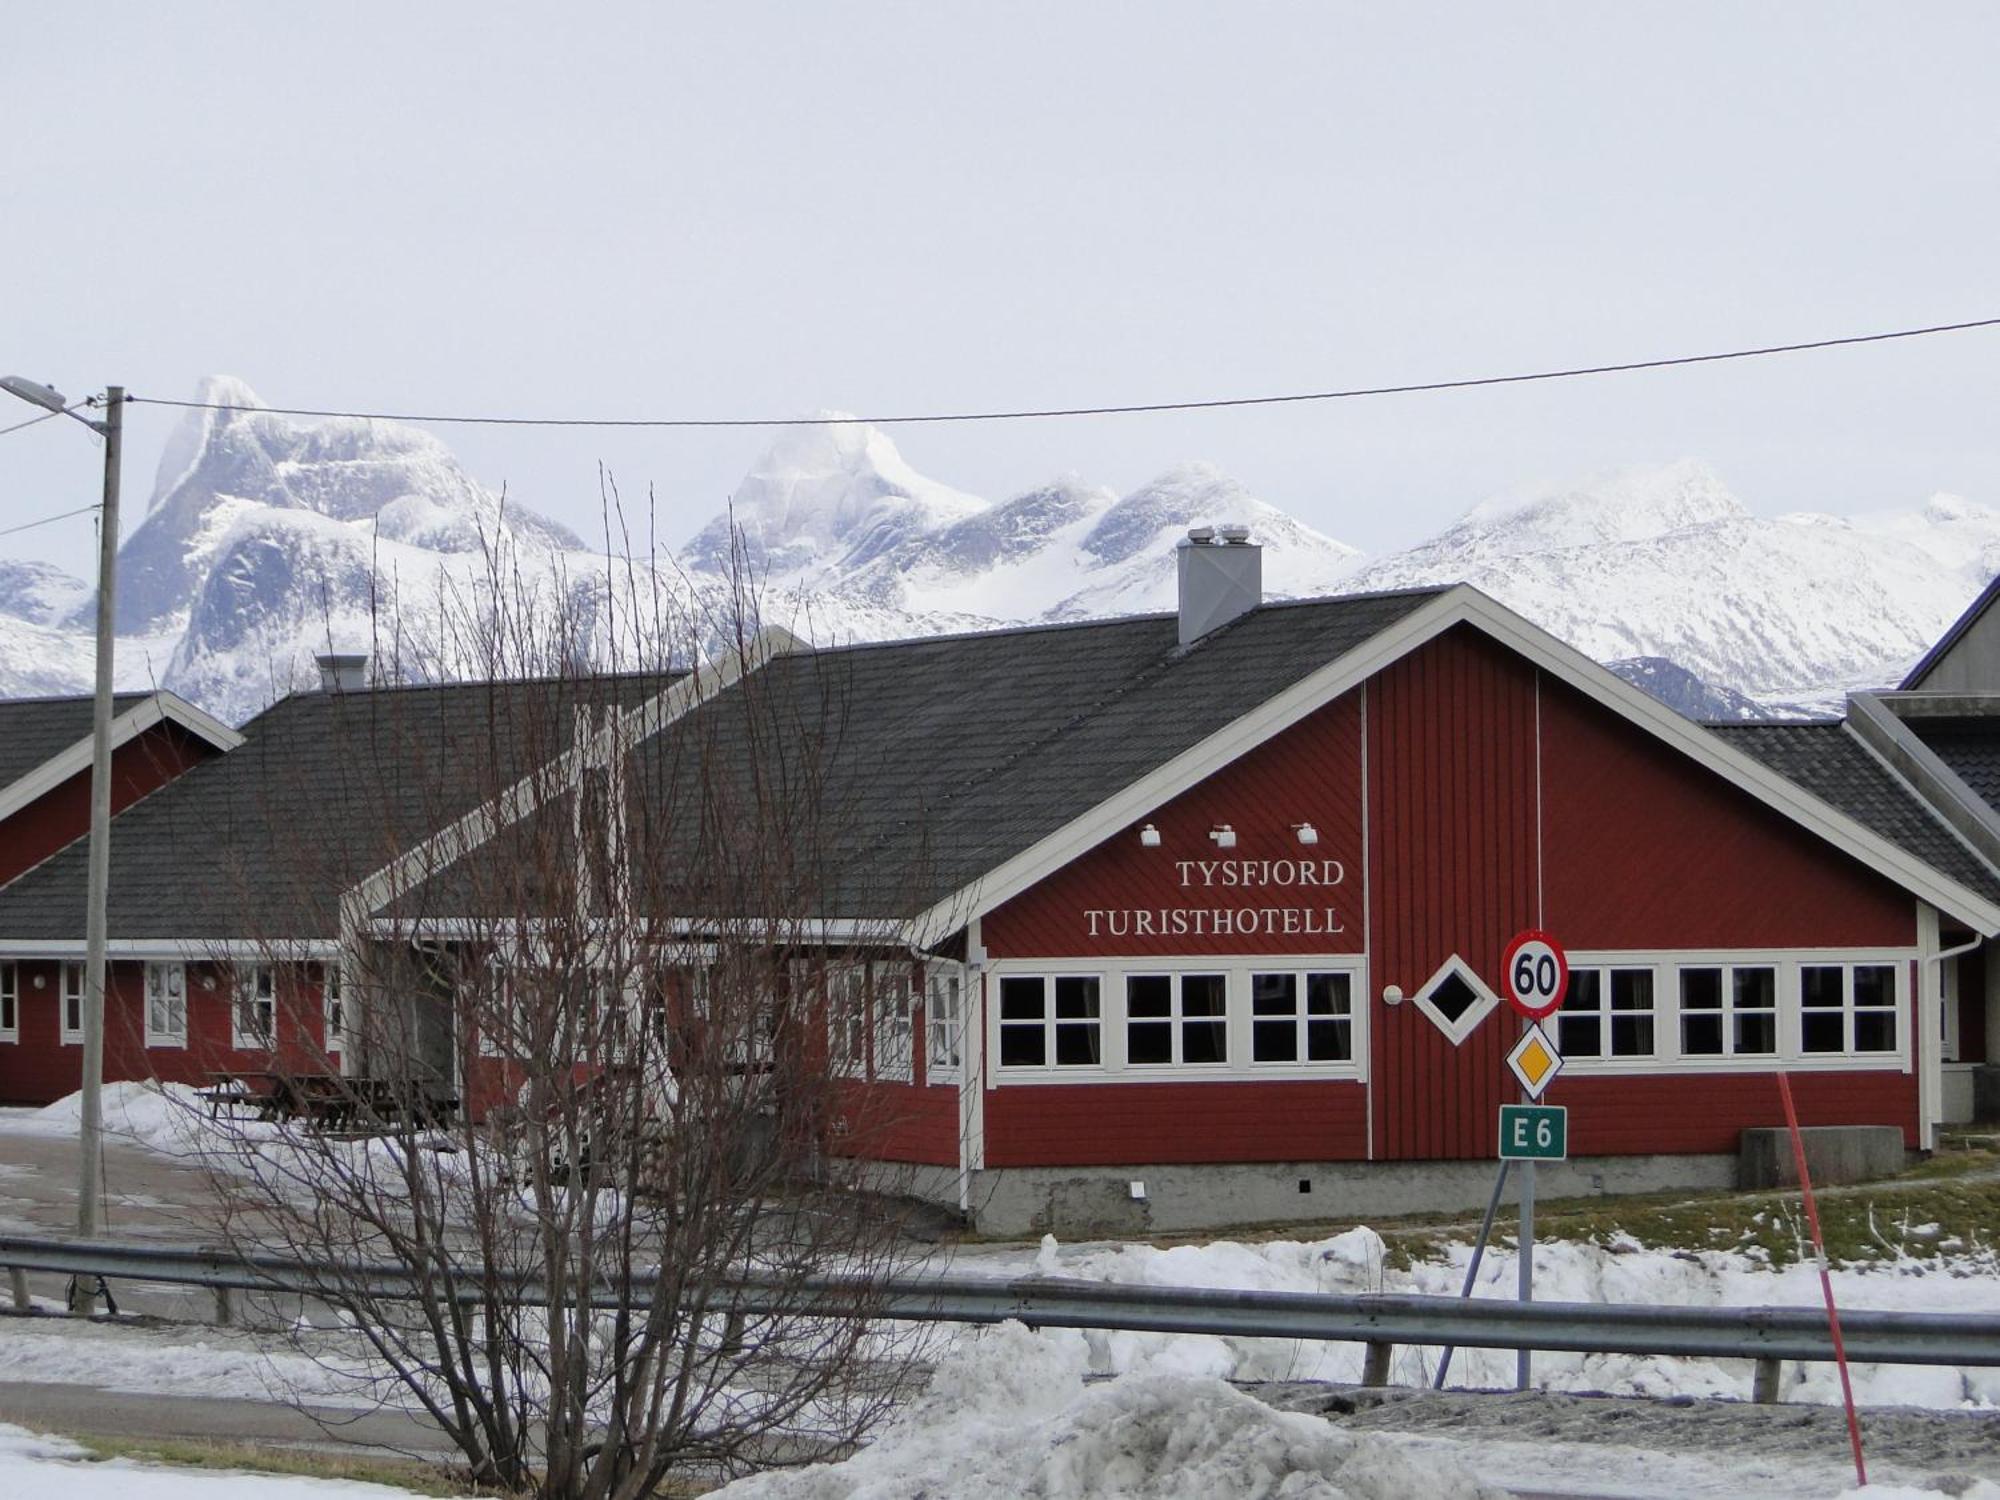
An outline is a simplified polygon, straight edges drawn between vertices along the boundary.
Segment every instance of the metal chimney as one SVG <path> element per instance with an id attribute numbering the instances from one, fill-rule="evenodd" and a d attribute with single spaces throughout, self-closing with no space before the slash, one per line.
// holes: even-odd
<path id="1" fill-rule="evenodd" d="M 314 657 L 320 673 L 320 691 L 331 693 L 359 692 L 366 691 L 369 685 L 368 674 L 369 655 L 364 654 L 319 653 Z"/>
<path id="2" fill-rule="evenodd" d="M 1179 597 L 1179 645 L 1186 646 L 1262 603 L 1262 548 L 1249 540 L 1249 528 L 1239 524 L 1225 524 L 1218 528 L 1196 527 L 1177 546 Z"/>

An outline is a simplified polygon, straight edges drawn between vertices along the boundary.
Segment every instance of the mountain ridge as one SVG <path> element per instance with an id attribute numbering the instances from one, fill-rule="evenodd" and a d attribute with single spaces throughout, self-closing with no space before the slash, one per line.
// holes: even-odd
<path id="1" fill-rule="evenodd" d="M 727 613 L 735 568 L 760 585 L 766 618 L 786 619 L 819 639 L 875 639 L 1173 608 L 1176 546 L 1191 525 L 1245 522 L 1265 549 L 1266 594 L 1272 598 L 1467 581 L 1688 713 L 1719 717 L 1832 705 L 1846 688 L 1894 681 L 2000 567 L 2000 510 L 1944 493 L 1915 508 L 1844 517 L 1801 511 L 1755 516 L 1709 467 L 1691 457 L 1508 492 L 1477 503 L 1438 533 L 1377 559 L 1310 528 L 1209 462 L 1182 460 L 1123 494 L 1071 472 L 993 502 L 918 473 L 885 433 L 843 416 L 781 432 L 750 467 L 723 509 L 674 554 L 625 562 L 590 551 L 565 527 L 487 489 L 430 433 L 367 418 L 296 421 L 268 411 L 244 381 L 212 376 L 199 398 L 237 410 L 190 410 L 163 450 L 144 519 L 120 547 L 120 684 L 168 686 L 233 721 L 311 679 L 314 650 L 373 649 L 402 677 L 479 672 L 481 644 L 453 612 L 512 585 L 569 610 L 587 652 L 642 652 L 626 597 L 657 595 L 696 618 Z M 0 695 L 84 688 L 89 677 L 91 590 L 46 564 L 0 561 Z"/>

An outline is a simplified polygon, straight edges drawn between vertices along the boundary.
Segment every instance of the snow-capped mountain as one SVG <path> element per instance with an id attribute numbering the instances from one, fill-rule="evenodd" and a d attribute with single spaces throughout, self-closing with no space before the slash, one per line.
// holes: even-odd
<path id="1" fill-rule="evenodd" d="M 673 557 L 610 565 L 562 527 L 485 489 L 436 438 L 397 424 L 351 420 L 299 422 L 265 411 L 241 381 L 205 381 L 201 399 L 243 410 L 192 410 L 165 449 L 147 516 L 121 549 L 120 686 L 166 685 L 234 721 L 312 678 L 315 650 L 369 650 L 394 675 L 418 678 L 479 672 L 489 661 L 482 623 L 497 592 L 562 608 L 584 654 L 630 663 L 658 650 L 633 600 L 660 601 L 679 620 L 714 620 L 728 609 L 736 563 L 760 586 L 762 615 L 820 640 L 868 639 L 1172 608 L 1175 545 L 1192 525 L 1244 521 L 1265 548 L 1266 591 L 1276 597 L 1468 580 L 1691 715 L 1737 718 L 1763 705 L 1829 704 L 1845 686 L 1893 682 L 2000 566 L 2000 512 L 1942 495 L 1921 509 L 1861 517 L 1753 516 L 1710 471 L 1692 460 L 1484 502 L 1437 536 L 1374 562 L 1302 524 L 1209 463 L 1183 462 L 1124 495 L 1071 474 L 993 503 L 917 473 L 885 433 L 845 419 L 785 430 L 750 469 L 726 508 Z M 85 691 L 90 678 L 90 590 L 80 581 L 40 564 L 0 563 L 0 694 Z"/>
<path id="2" fill-rule="evenodd" d="M 1666 657 L 1708 683 L 1765 700 L 1831 703 L 1847 688 L 1891 683 L 1943 632 L 2000 566 L 2000 512 L 1954 497 L 1936 497 L 1919 511 L 1844 518 L 1816 513 L 1755 517 L 1701 464 L 1685 460 L 1659 468 L 1621 471 L 1575 486 L 1478 506 L 1437 537 L 1357 571 L 1352 587 L 1385 588 L 1459 579 L 1473 584 L 1598 660 Z"/>

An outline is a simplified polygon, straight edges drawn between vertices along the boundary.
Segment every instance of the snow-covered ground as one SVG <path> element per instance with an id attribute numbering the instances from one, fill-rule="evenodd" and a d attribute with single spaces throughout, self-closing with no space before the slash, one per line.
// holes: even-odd
<path id="1" fill-rule="evenodd" d="M 66 1439 L 38 1435 L 8 1424 L 0 1424 L 0 1493 L 21 1498 L 61 1495 L 64 1500 L 268 1500 L 391 1500 L 414 1492 L 368 1483 L 163 1466 L 122 1459 L 98 1461 Z"/>
<path id="2" fill-rule="evenodd" d="M 1377 1292 L 1458 1296 L 1471 1252 L 1466 1243 L 1448 1244 L 1441 1259 L 1398 1269 L 1386 1264 L 1385 1247 L 1376 1232 L 1362 1227 L 1321 1240 L 1194 1244 L 1163 1249 L 1141 1244 L 1097 1244 L 1064 1248 L 1049 1236 L 1038 1251 L 1006 1250 L 962 1255 L 953 1270 L 994 1276 L 1051 1275 L 1124 1284 L 1349 1294 Z M 1778 1269 L 1743 1251 L 1650 1250 L 1622 1237 L 1609 1244 L 1543 1242 L 1535 1254 L 1536 1296 L 1548 1301 L 1715 1306 L 1820 1306 L 1817 1272 L 1803 1262 Z M 1096 1369 L 1102 1373 L 1164 1371 L 1237 1380 L 1359 1380 L 1363 1350 L 1358 1344 L 1118 1332 L 1090 1335 Z M 1844 1308 L 2000 1314 L 2000 1266 L 1990 1248 L 1835 1271 L 1836 1299 Z M 1537 1386 L 1551 1391 L 1593 1391 L 1619 1395 L 1747 1397 L 1750 1363 L 1672 1357 L 1543 1353 L 1534 1363 Z M 1863 1405 L 1990 1409 L 2000 1405 L 2000 1369 L 1861 1365 L 1854 1368 L 1856 1400 Z M 1452 1387 L 1511 1387 L 1516 1363 L 1512 1351 L 1461 1350 L 1452 1360 Z M 1832 1366 L 1789 1364 L 1781 1397 L 1786 1401 L 1837 1402 L 1841 1396 Z M 1475 1296 L 1512 1298 L 1517 1280 L 1514 1250 L 1503 1241 L 1484 1256 Z M 1433 1348 L 1399 1347 L 1390 1374 L 1398 1384 L 1428 1386 L 1439 1355 Z"/>
<path id="3" fill-rule="evenodd" d="M 999 1495 L 1177 1497 L 1469 1497 L 1511 1490 L 1533 1495 L 1824 1500 L 1850 1488 L 1831 1367 L 1787 1365 L 1786 1400 L 1823 1406 L 1795 1417 L 1739 1403 L 1688 1405 L 1688 1398 L 1746 1396 L 1748 1364 L 1653 1357 L 1539 1355 L 1536 1397 L 1400 1397 L 1376 1408 L 1324 1416 L 1326 1385 L 1359 1378 L 1359 1345 L 1007 1328 L 953 1334 L 930 1393 L 852 1460 L 743 1481 L 726 1492 L 739 1500 L 980 1500 Z M 362 1403 L 372 1394 L 358 1375 L 246 1331 L 40 1320 L 0 1325 L 0 1380 L 84 1384 L 109 1390 Z M 1373 1230 L 1357 1229 L 1320 1239 L 1157 1246 L 1117 1243 L 973 1248 L 938 1266 L 961 1274 L 1062 1276 L 1132 1284 L 1327 1292 L 1459 1293 L 1470 1248 L 1448 1244 L 1437 1259 L 1395 1268 Z M 1906 1409 L 1876 1416 L 1883 1454 L 1869 1497 L 1945 1493 L 2000 1500 L 1999 1375 L 1982 1369 L 1856 1367 L 1856 1395 L 1865 1407 Z M 1547 1301 L 1818 1306 L 1817 1279 L 1805 1265 L 1774 1268 L 1757 1251 L 1660 1251 L 1617 1239 L 1608 1244 L 1545 1242 L 1537 1251 L 1537 1293 Z M 1988 1246 L 1836 1272 L 1843 1307 L 2000 1313 L 2000 1268 Z M 179 1160 L 213 1150 L 222 1135 L 189 1101 L 147 1085 L 107 1088 L 106 1127 L 125 1140 Z M 36 1111 L 0 1111 L 0 1135 L 74 1135 L 74 1100 Z M 1452 1386 L 1511 1386 L 1512 1352 L 1463 1351 L 1453 1363 Z M 24 1437 L 0 1442 L 0 1485 L 12 1464 L 80 1466 Z M 1514 1258 L 1504 1242 L 1487 1253 L 1476 1295 L 1512 1296 Z M 1399 1349 L 1391 1375 L 1404 1388 L 1428 1386 L 1437 1350 Z M 1681 1399 L 1672 1416 L 1661 1402 L 1578 1401 L 1569 1392 Z M 337 1328 L 307 1339 L 337 1353 L 352 1349 Z M 135 1488 L 120 1477 L 120 1495 L 183 1492 Z M 1928 1443 L 1924 1423 L 1950 1429 Z"/>

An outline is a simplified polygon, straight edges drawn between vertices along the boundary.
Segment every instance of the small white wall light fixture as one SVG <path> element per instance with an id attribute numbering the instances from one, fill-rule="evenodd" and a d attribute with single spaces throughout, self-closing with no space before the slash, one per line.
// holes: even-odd
<path id="1" fill-rule="evenodd" d="M 1237 840 L 1237 835 L 1232 825 L 1225 823 L 1214 827 L 1210 832 L 1209 836 L 1219 848 L 1232 848 L 1236 846 Z"/>
<path id="2" fill-rule="evenodd" d="M 37 990 L 45 989 L 46 985 L 46 977 L 39 973 L 34 976 L 33 983 L 33 988 Z"/>
<path id="3" fill-rule="evenodd" d="M 1149 823 L 1142 826 L 1139 835 L 1139 841 L 1143 847 L 1152 848 L 1159 847 L 1162 842 L 1162 836 L 1155 825 Z"/>
<path id="4" fill-rule="evenodd" d="M 1147 1198 L 1146 1184 L 1141 1180 L 1132 1180 L 1129 1184 L 1130 1197 L 1134 1201 L 1144 1202 Z"/>
<path id="5" fill-rule="evenodd" d="M 1405 995 L 1400 986 L 1392 984 L 1385 987 L 1382 993 L 1383 1002 L 1389 1006 L 1396 1006 L 1403 1002 Z"/>
<path id="6" fill-rule="evenodd" d="M 1298 842 L 1301 846 L 1315 846 L 1319 841 L 1319 834 L 1314 824 L 1309 821 L 1292 825 Z"/>

